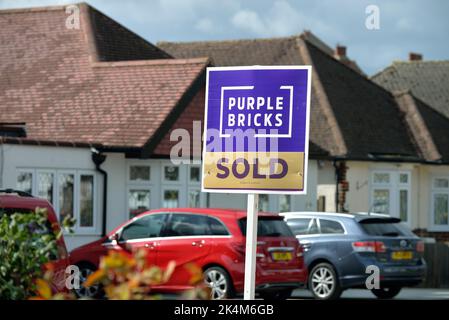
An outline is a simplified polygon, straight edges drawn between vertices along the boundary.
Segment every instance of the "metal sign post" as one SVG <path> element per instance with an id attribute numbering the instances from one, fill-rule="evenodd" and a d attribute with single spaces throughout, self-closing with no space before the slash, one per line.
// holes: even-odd
<path id="1" fill-rule="evenodd" d="M 244 300 L 254 300 L 255 296 L 255 280 L 256 262 L 257 240 L 258 209 L 258 194 L 248 194 L 247 211 L 246 239 L 245 269 L 244 290 Z"/>

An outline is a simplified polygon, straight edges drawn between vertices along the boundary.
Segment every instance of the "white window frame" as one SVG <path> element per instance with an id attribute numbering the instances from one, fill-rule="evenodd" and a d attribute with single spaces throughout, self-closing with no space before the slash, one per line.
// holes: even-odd
<path id="1" fill-rule="evenodd" d="M 201 192 L 201 185 L 202 175 L 201 166 L 197 165 L 188 165 L 186 166 L 187 176 L 187 189 L 186 202 L 186 206 L 190 206 L 189 202 L 190 192 L 193 191 L 199 191 L 199 208 L 207 206 L 206 205 L 206 200 L 205 193 Z M 191 168 L 198 168 L 199 170 L 199 181 L 195 181 L 191 180 Z"/>
<path id="2" fill-rule="evenodd" d="M 150 205 L 148 210 L 150 210 L 155 207 L 154 206 L 154 198 L 153 191 L 151 187 L 152 186 L 137 184 L 130 184 L 127 186 L 126 193 L 126 204 L 127 212 L 125 221 L 130 219 L 130 213 L 129 198 L 129 194 L 131 190 L 145 191 L 149 191 L 150 195 Z"/>
<path id="3" fill-rule="evenodd" d="M 448 179 L 449 181 L 449 176 L 433 176 L 431 179 L 431 186 L 430 191 L 431 189 L 430 204 L 430 215 L 429 227 L 430 225 L 429 231 L 449 231 L 449 223 L 446 225 L 436 225 L 435 222 L 435 214 L 434 210 L 435 208 L 434 199 L 436 194 L 443 194 L 448 195 L 448 199 L 449 197 L 449 188 L 439 188 L 435 187 L 435 181 L 438 179 Z"/>
<path id="4" fill-rule="evenodd" d="M 77 169 L 63 169 L 41 168 L 17 168 L 16 177 L 16 184 L 18 174 L 23 172 L 32 174 L 32 195 L 38 198 L 38 183 L 37 178 L 39 173 L 53 173 L 53 201 L 52 205 L 59 222 L 61 222 L 59 211 L 60 211 L 59 196 L 59 176 L 62 174 L 74 174 L 73 218 L 76 219 L 76 223 L 73 229 L 76 235 L 99 235 L 98 214 L 97 185 L 98 178 L 95 170 Z M 93 196 L 93 227 L 82 227 L 79 225 L 80 221 L 80 211 L 79 213 L 80 205 L 79 203 L 80 199 L 80 175 L 91 175 L 94 177 Z"/>
<path id="5" fill-rule="evenodd" d="M 80 170 L 76 172 L 75 181 L 75 186 L 77 186 L 75 190 L 76 206 L 77 224 L 78 230 L 82 232 L 79 233 L 86 233 L 90 234 L 96 232 L 96 226 L 98 225 L 97 220 L 97 216 L 96 212 L 98 212 L 97 207 L 97 192 L 96 188 L 97 184 L 97 174 L 93 171 L 84 170 Z M 81 220 L 80 218 L 81 212 L 80 213 L 81 187 L 81 175 L 86 175 L 93 176 L 93 189 L 92 187 L 93 193 L 93 225 L 90 227 L 81 227 L 79 224 Z"/>
<path id="6" fill-rule="evenodd" d="M 55 208 L 56 203 L 58 202 L 57 193 L 57 175 L 55 171 L 56 170 L 42 169 L 36 169 L 35 171 L 35 175 L 33 179 L 35 185 L 35 189 L 33 191 L 33 195 L 39 196 L 38 191 L 39 193 L 39 187 L 38 180 L 39 174 L 43 173 L 43 174 L 47 173 L 51 173 L 53 176 L 53 193 L 52 195 L 53 199 L 52 206 Z M 58 215 L 58 220 L 59 218 L 59 213 Z"/>
<path id="7" fill-rule="evenodd" d="M 153 181 L 153 166 L 152 164 L 144 163 L 140 163 L 135 161 L 131 161 L 127 163 L 127 170 L 126 175 L 128 184 L 131 185 L 145 185 L 143 186 L 151 185 Z M 149 167 L 150 171 L 150 179 L 148 180 L 131 180 L 130 174 L 130 170 L 132 166 L 136 166 Z"/>
<path id="8" fill-rule="evenodd" d="M 403 190 L 407 191 L 407 220 L 403 222 L 411 226 L 411 180 L 412 176 L 410 171 L 404 170 L 394 170 L 380 169 L 376 169 L 371 171 L 370 178 L 370 189 L 369 210 L 372 210 L 374 202 L 374 194 L 375 190 L 388 190 L 389 194 L 389 216 L 400 218 L 400 191 Z M 375 183 L 374 178 L 375 174 L 389 174 L 389 183 Z M 408 183 L 400 183 L 399 178 L 401 174 L 406 174 L 408 177 Z"/>
<path id="9" fill-rule="evenodd" d="M 182 207 L 183 205 L 182 192 L 182 188 L 178 186 L 174 185 L 172 186 L 168 185 L 161 188 L 161 208 L 167 209 L 168 208 L 164 206 L 164 201 L 165 201 L 164 197 L 165 195 L 165 191 L 177 191 L 178 193 L 178 206 L 176 207 Z"/>
<path id="10" fill-rule="evenodd" d="M 183 175 L 184 174 L 182 165 L 175 165 L 171 163 L 164 162 L 161 166 L 161 179 L 163 184 L 172 185 L 180 185 L 184 182 Z M 178 169 L 178 180 L 167 180 L 165 176 L 165 168 L 168 167 L 177 167 Z M 189 171 L 186 178 L 190 180 L 190 173 Z"/>

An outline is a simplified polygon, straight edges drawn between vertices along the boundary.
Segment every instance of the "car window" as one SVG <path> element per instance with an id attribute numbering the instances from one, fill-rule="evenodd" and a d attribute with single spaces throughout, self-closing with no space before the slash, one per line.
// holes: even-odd
<path id="1" fill-rule="evenodd" d="M 267 218 L 259 217 L 258 222 L 258 237 L 292 237 L 294 236 L 291 230 L 288 226 L 284 220 L 280 219 Z M 239 220 L 239 226 L 243 235 L 246 236 L 246 218 L 244 218 Z"/>
<path id="2" fill-rule="evenodd" d="M 324 234 L 342 234 L 345 232 L 343 226 L 339 222 L 331 220 L 321 219 L 320 220 L 320 225 L 321 233 Z"/>
<path id="3" fill-rule="evenodd" d="M 365 222 L 361 221 L 360 224 L 362 228 L 368 235 L 375 236 L 391 236 L 395 237 L 400 236 L 414 236 L 413 232 L 402 222 L 394 222 L 384 221 L 384 222 L 380 219 L 378 219 L 377 222 Z"/>
<path id="4" fill-rule="evenodd" d="M 207 217 L 201 215 L 191 214 L 173 214 L 167 227 L 164 235 L 169 237 L 178 236 L 197 236 L 208 235 L 209 231 L 208 226 L 208 222 Z"/>
<path id="5" fill-rule="evenodd" d="M 121 240 L 128 240 L 148 238 L 157 237 L 161 236 L 161 231 L 163 227 L 166 216 L 165 214 L 157 214 L 153 215 L 147 215 L 133 222 L 125 227 L 121 235 Z"/>
<path id="6" fill-rule="evenodd" d="M 308 234 L 309 230 L 309 226 L 311 222 L 312 218 L 301 218 L 299 219 L 291 219 L 287 220 L 287 223 L 295 235 L 303 235 Z"/>
<path id="7" fill-rule="evenodd" d="M 213 235 L 229 235 L 229 233 L 228 231 L 222 222 L 214 218 L 208 217 L 207 219 L 210 230 L 210 233 Z"/>

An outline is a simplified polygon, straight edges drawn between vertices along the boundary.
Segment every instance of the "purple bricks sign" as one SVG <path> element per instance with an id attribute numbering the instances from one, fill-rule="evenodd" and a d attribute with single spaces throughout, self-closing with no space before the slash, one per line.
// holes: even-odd
<path id="1" fill-rule="evenodd" d="M 307 169 L 311 66 L 255 66 L 253 67 L 230 67 L 208 68 L 207 72 L 205 126 L 203 154 L 203 176 L 202 185 L 203 191 L 214 192 L 267 193 L 289 193 L 302 194 L 306 193 L 306 183 Z"/>

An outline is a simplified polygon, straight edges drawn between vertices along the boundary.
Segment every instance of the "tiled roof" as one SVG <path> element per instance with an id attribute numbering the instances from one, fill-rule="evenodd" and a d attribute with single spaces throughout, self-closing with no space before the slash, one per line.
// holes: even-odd
<path id="1" fill-rule="evenodd" d="M 306 64 L 313 65 L 310 136 L 310 141 L 318 147 L 328 152 L 331 156 L 352 159 L 371 159 L 382 156 L 387 156 L 391 159 L 407 159 L 411 161 L 420 161 L 419 152 L 414 144 L 407 128 L 404 124 L 403 117 L 392 94 L 374 83 L 361 74 L 329 54 L 328 49 L 304 36 L 295 37 L 248 40 L 195 42 L 193 43 L 158 43 L 162 48 L 175 57 L 182 58 L 208 55 L 216 66 L 243 65 L 299 65 Z"/>
<path id="2" fill-rule="evenodd" d="M 399 91 L 410 90 L 414 95 L 433 108 L 444 115 L 449 118 L 449 60 L 444 61 L 413 61 L 395 62 L 390 66 L 373 76 L 372 80 L 391 91 Z"/>
<path id="3" fill-rule="evenodd" d="M 429 106 L 424 102 L 407 91 L 395 93 L 395 97 L 401 109 L 404 113 L 405 118 L 411 134 L 415 143 L 421 152 L 421 156 L 427 161 L 449 163 L 449 119 Z"/>
<path id="4" fill-rule="evenodd" d="M 190 90 L 201 78 L 208 63 L 207 58 L 184 59 L 172 59 L 169 55 L 135 35 L 107 17 L 85 4 L 79 4 L 81 11 L 81 29 L 67 29 L 65 23 L 67 16 L 64 7 L 55 7 L 0 11 L 0 123 L 15 122 L 26 122 L 27 137 L 24 142 L 41 141 L 45 143 L 53 141 L 64 144 L 97 144 L 107 147 L 140 148 L 150 145 L 156 146 L 154 139 L 160 139 L 165 133 L 164 129 L 172 123 L 171 115 L 181 112 L 189 104 Z"/>

